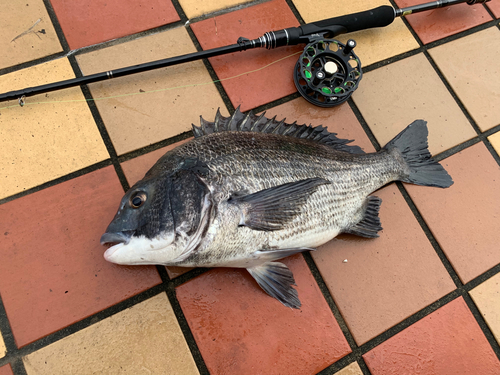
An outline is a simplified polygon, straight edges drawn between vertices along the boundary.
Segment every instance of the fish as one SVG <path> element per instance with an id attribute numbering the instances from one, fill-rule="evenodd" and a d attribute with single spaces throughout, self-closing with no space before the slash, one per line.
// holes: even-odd
<path id="1" fill-rule="evenodd" d="M 423 120 L 415 120 L 378 152 L 366 153 L 358 146 L 351 145 L 352 140 L 342 139 L 323 126 L 301 125 L 256 115 L 251 111 L 245 114 L 238 109 L 226 118 L 218 110 L 213 123 L 200 117 L 200 126 L 193 125 L 194 138 L 164 154 L 146 174 L 126 192 L 113 219 L 100 239 L 101 244 L 108 247 L 103 256 L 109 262 L 124 265 L 157 265 L 191 267 L 226 267 L 245 268 L 264 291 L 287 307 L 298 309 L 301 305 L 293 275 L 286 265 L 277 260 L 305 251 L 311 251 L 342 233 L 346 233 L 368 238 L 377 238 L 382 228 L 378 214 L 382 200 L 371 193 L 391 182 L 396 181 L 443 188 L 452 186 L 453 180 L 443 167 L 431 157 L 427 142 L 428 134 L 427 123 Z"/>

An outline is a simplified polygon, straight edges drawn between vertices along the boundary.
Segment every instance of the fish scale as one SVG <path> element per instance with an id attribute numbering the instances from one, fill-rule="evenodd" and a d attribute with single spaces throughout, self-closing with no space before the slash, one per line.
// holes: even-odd
<path id="1" fill-rule="evenodd" d="M 123 197 L 117 214 L 101 238 L 103 244 L 115 244 L 104 253 L 106 260 L 120 264 L 157 264 L 181 266 L 228 267 L 245 267 L 265 292 L 289 307 L 299 308 L 300 304 L 291 271 L 277 260 L 299 252 L 314 249 L 343 232 L 374 239 L 382 228 L 378 214 L 381 200 L 369 195 L 388 183 L 396 180 L 428 186 L 447 187 L 454 182 L 441 165 L 433 161 L 427 147 L 427 127 L 424 121 L 416 120 L 378 152 L 365 155 L 358 146 L 349 145 L 349 140 L 340 139 L 323 127 L 290 124 L 250 113 L 245 115 L 238 111 L 226 118 L 217 113 L 215 122 L 201 121 L 201 127 L 193 127 L 195 138 L 166 153 Z"/>

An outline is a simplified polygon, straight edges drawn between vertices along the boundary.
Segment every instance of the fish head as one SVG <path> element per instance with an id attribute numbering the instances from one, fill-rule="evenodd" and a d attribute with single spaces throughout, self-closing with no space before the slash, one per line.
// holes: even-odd
<path id="1" fill-rule="evenodd" d="M 200 236 L 196 234 L 207 224 L 207 220 L 202 220 L 202 214 L 210 206 L 209 191 L 203 181 L 193 171 L 180 169 L 172 173 L 148 176 L 131 187 L 121 200 L 117 213 L 100 240 L 102 245 L 113 245 L 104 252 L 104 257 L 107 261 L 124 265 L 136 265 L 157 264 L 170 265 L 175 264 L 188 252 L 196 247 L 200 240 Z"/>

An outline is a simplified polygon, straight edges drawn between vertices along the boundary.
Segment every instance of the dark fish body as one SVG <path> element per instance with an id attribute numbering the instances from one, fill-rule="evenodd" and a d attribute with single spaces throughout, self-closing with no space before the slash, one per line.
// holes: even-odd
<path id="1" fill-rule="evenodd" d="M 378 213 L 381 199 L 368 195 L 390 182 L 397 180 L 431 186 L 448 187 L 453 182 L 443 168 L 431 159 L 427 147 L 427 127 L 422 120 L 415 121 L 378 153 L 364 154 L 359 147 L 347 145 L 349 141 L 338 139 L 324 128 L 289 124 L 238 112 L 226 119 L 218 114 L 213 124 L 203 120 L 200 128 L 193 128 L 196 138 L 165 154 L 123 198 L 119 211 L 101 239 L 101 243 L 119 243 L 105 252 L 106 259 L 119 264 L 154 264 L 213 267 L 218 266 L 247 268 L 262 288 L 285 305 L 296 308 L 300 306 L 291 272 L 277 260 L 304 250 L 312 250 L 342 233 L 351 233 L 366 237 L 377 237 L 381 228 Z"/>

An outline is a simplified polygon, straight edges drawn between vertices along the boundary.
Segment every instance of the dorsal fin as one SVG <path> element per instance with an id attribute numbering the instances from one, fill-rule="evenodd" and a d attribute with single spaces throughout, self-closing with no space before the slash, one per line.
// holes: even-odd
<path id="1" fill-rule="evenodd" d="M 271 119 L 265 117 L 264 114 L 257 116 L 251 111 L 246 115 L 242 113 L 238 107 L 234 113 L 228 117 L 221 116 L 219 108 L 217 111 L 214 122 L 205 121 L 200 115 L 200 127 L 192 125 L 195 138 L 218 132 L 231 131 L 240 131 L 278 134 L 303 139 L 308 139 L 323 144 L 327 145 L 336 150 L 359 154 L 364 153 L 359 146 L 348 145 L 352 140 L 341 139 L 336 137 L 336 133 L 331 133 L 324 127 L 320 125 L 315 127 L 308 125 L 297 125 L 295 122 L 291 124 L 285 123 L 285 119 L 277 121 L 276 116 Z"/>

